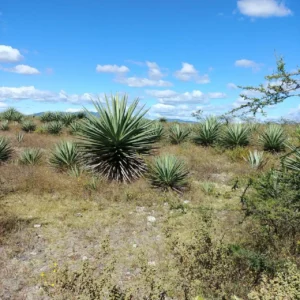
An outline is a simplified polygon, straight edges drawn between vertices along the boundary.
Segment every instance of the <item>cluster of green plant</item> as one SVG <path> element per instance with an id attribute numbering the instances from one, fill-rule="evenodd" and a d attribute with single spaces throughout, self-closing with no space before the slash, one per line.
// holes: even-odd
<path id="1" fill-rule="evenodd" d="M 220 140 L 221 145 L 227 148 L 233 148 L 239 146 L 243 147 L 249 145 L 250 131 L 249 127 L 246 126 L 242 124 L 231 124 L 226 127 L 225 127 L 223 132 L 222 133 Z"/>
<path id="2" fill-rule="evenodd" d="M 31 148 L 27 148 L 29 149 L 25 149 L 20 155 L 19 160 L 20 164 L 27 165 L 35 165 L 39 163 L 42 157 L 42 154 L 41 149 Z"/>
<path id="3" fill-rule="evenodd" d="M 72 121 L 69 126 L 69 133 L 72 135 L 78 135 L 81 130 L 82 126 L 81 122 L 77 121 Z"/>
<path id="4" fill-rule="evenodd" d="M 169 128 L 169 138 L 172 144 L 179 144 L 187 140 L 187 139 L 190 134 L 190 129 L 181 125 L 177 124 L 176 124 Z"/>
<path id="5" fill-rule="evenodd" d="M 31 120 L 26 120 L 22 122 L 22 127 L 21 127 L 23 131 L 30 133 L 30 132 L 34 132 L 36 129 L 36 124 Z"/>
<path id="6" fill-rule="evenodd" d="M 11 156 L 12 154 L 12 148 L 9 143 L 7 139 L 3 137 L 0 137 L 0 163 L 3 162 L 7 161 Z"/>
<path id="7" fill-rule="evenodd" d="M 285 134 L 281 126 L 277 125 L 271 125 L 261 134 L 260 138 L 260 141 L 263 146 L 264 150 L 268 151 L 279 152 L 284 150 L 285 148 L 286 139 L 287 139 Z"/>
<path id="8" fill-rule="evenodd" d="M 14 121 L 20 123 L 22 120 L 24 116 L 18 111 L 14 108 L 8 108 L 8 109 L 2 112 L 1 115 L 1 119 L 7 121 Z"/>
<path id="9" fill-rule="evenodd" d="M 164 135 L 164 128 L 162 124 L 157 122 L 155 122 L 152 126 L 152 134 L 156 137 L 156 141 L 157 141 L 161 140 Z"/>
<path id="10" fill-rule="evenodd" d="M 54 112 L 44 112 L 40 117 L 41 122 L 45 123 L 52 122 L 54 121 L 63 123 L 65 126 L 69 126 L 71 123 L 77 119 L 84 119 L 86 115 L 85 112 L 72 113 Z"/>
<path id="11" fill-rule="evenodd" d="M 24 133 L 20 132 L 19 131 L 16 135 L 17 142 L 20 144 L 24 139 Z"/>
<path id="12" fill-rule="evenodd" d="M 0 125 L 0 130 L 4 131 L 8 131 L 9 129 L 9 121 L 7 120 L 5 120 L 1 122 Z"/>
<path id="13" fill-rule="evenodd" d="M 259 151 L 255 150 L 253 151 L 249 151 L 249 152 L 248 156 L 244 158 L 250 165 L 253 169 L 262 169 L 266 162 L 265 158 L 264 157 L 264 153 L 263 151 Z"/>
<path id="14" fill-rule="evenodd" d="M 50 134 L 56 135 L 60 134 L 63 129 L 63 123 L 59 121 L 51 121 L 43 126 L 43 131 Z"/>

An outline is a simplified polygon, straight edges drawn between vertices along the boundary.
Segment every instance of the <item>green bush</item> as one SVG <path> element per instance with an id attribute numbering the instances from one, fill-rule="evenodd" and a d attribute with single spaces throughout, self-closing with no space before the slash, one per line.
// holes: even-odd
<path id="1" fill-rule="evenodd" d="M 45 123 L 55 121 L 55 113 L 51 112 L 47 112 L 43 113 L 40 117 L 41 122 Z"/>
<path id="2" fill-rule="evenodd" d="M 21 127 L 23 131 L 28 132 L 32 132 L 36 130 L 36 124 L 31 120 L 26 120 L 22 122 L 22 127 Z"/>
<path id="3" fill-rule="evenodd" d="M 162 124 L 157 122 L 155 122 L 152 126 L 153 133 L 152 133 L 155 137 L 157 141 L 161 140 L 162 136 L 163 138 L 164 132 L 164 128 Z"/>
<path id="4" fill-rule="evenodd" d="M 76 115 L 74 114 L 68 113 L 66 113 L 61 116 L 61 121 L 65 126 L 69 126 L 76 118 Z"/>
<path id="5" fill-rule="evenodd" d="M 142 119 L 147 112 L 142 109 L 137 110 L 138 100 L 133 101 L 127 108 L 127 96 L 120 97 L 117 95 L 112 97 L 111 104 L 106 96 L 106 107 L 99 102 L 94 104 L 99 116 L 95 116 L 90 113 L 87 114 L 87 119 L 83 121 L 83 126 L 80 132 L 80 149 L 83 154 L 86 165 L 92 170 L 101 174 L 108 179 L 120 181 L 131 181 L 141 176 L 146 170 L 146 164 L 140 155 L 149 153 L 156 138 L 152 133 L 152 121 Z"/>
<path id="6" fill-rule="evenodd" d="M 42 154 L 41 149 L 31 148 L 27 149 L 26 149 L 20 154 L 19 163 L 25 165 L 35 165 L 39 163 L 42 157 Z"/>
<path id="7" fill-rule="evenodd" d="M 44 128 L 47 133 L 51 134 L 56 135 L 60 134 L 63 128 L 63 124 L 59 121 L 53 121 L 51 122 L 50 122 L 44 125 Z"/>
<path id="8" fill-rule="evenodd" d="M 172 144 L 179 144 L 187 140 L 188 137 L 190 133 L 190 131 L 189 129 L 179 125 L 180 124 L 176 124 L 169 128 L 169 138 Z"/>
<path id="9" fill-rule="evenodd" d="M 260 142 L 263 146 L 264 150 L 268 151 L 279 152 L 284 150 L 285 148 L 286 136 L 281 126 L 277 125 L 270 125 L 261 135 L 259 138 Z"/>
<path id="10" fill-rule="evenodd" d="M 0 123 L 0 130 L 4 131 L 8 131 L 9 129 L 9 121 L 7 120 L 3 121 Z"/>
<path id="11" fill-rule="evenodd" d="M 207 146 L 212 145 L 218 141 L 220 132 L 221 124 L 215 117 L 208 117 L 204 122 L 200 124 L 199 128 L 196 132 L 196 133 L 194 137 L 194 141 L 198 144 L 205 146 Z"/>
<path id="12" fill-rule="evenodd" d="M 23 115 L 15 109 L 13 108 L 9 108 L 3 112 L 2 115 L 2 119 L 5 120 L 10 121 L 21 122 L 23 118 Z"/>
<path id="13" fill-rule="evenodd" d="M 78 135 L 82 128 L 82 123 L 81 123 L 78 121 L 72 121 L 74 122 L 70 123 L 69 129 L 69 133 L 73 135 Z"/>
<path id="14" fill-rule="evenodd" d="M 254 150 L 253 152 L 251 151 L 250 150 L 248 156 L 244 158 L 246 162 L 247 161 L 250 164 L 251 168 L 257 169 L 261 169 L 265 164 L 264 153 L 263 151 L 259 152 L 261 151 Z"/>
<path id="15" fill-rule="evenodd" d="M 178 159 L 175 156 L 168 155 L 156 158 L 153 163 L 149 167 L 149 173 L 148 177 L 150 181 L 153 186 L 158 187 L 164 190 L 172 189 L 179 192 L 186 188 L 188 183 L 187 178 L 188 172 L 185 166 L 184 162 Z"/>
<path id="16" fill-rule="evenodd" d="M 250 128 L 242 124 L 229 124 L 231 125 L 227 126 L 221 136 L 220 143 L 225 147 L 230 148 L 239 147 L 237 146 L 243 147 L 249 145 Z"/>
<path id="17" fill-rule="evenodd" d="M 78 148 L 76 144 L 68 141 L 63 141 L 57 144 L 56 144 L 54 149 L 51 154 L 49 161 L 49 162 L 51 166 L 59 171 L 69 171 L 73 168 L 78 167 L 80 164 L 80 153 L 78 152 Z"/>
<path id="18" fill-rule="evenodd" d="M 6 161 L 11 157 L 12 153 L 12 149 L 7 139 L 3 137 L 0 137 L 0 162 L 2 162 Z"/>

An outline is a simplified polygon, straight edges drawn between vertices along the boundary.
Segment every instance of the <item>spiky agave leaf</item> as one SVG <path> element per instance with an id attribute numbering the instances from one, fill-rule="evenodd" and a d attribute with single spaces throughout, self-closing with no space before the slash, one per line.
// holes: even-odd
<path id="1" fill-rule="evenodd" d="M 55 135 L 60 134 L 63 128 L 63 124 L 59 121 L 54 121 L 50 122 L 44 125 L 44 126 L 46 130 L 49 134 L 53 134 Z"/>
<path id="2" fill-rule="evenodd" d="M 4 131 L 8 131 L 9 129 L 9 121 L 7 120 L 5 120 L 1 122 L 0 125 L 0 130 Z"/>
<path id="3" fill-rule="evenodd" d="M 185 141 L 189 135 L 190 133 L 190 129 L 185 127 L 178 124 L 176 124 L 169 128 L 169 138 L 172 144 L 179 144 Z"/>
<path id="4" fill-rule="evenodd" d="M 94 103 L 96 109 L 99 116 L 94 116 L 86 110 L 87 119 L 83 121 L 83 126 L 79 134 L 81 138 L 80 147 L 86 166 L 96 172 L 100 173 L 105 177 L 111 180 L 124 181 L 131 181 L 141 176 L 146 170 L 146 164 L 140 155 L 144 155 L 149 154 L 156 137 L 152 134 L 152 122 L 143 118 L 147 112 L 143 108 L 137 109 L 139 101 L 137 99 L 128 106 L 127 95 L 120 98 L 117 94 L 116 96 L 111 96 L 111 102 L 106 96 L 106 107 L 98 101 Z"/>
<path id="5" fill-rule="evenodd" d="M 280 125 L 276 125 L 272 124 L 263 132 L 259 138 L 260 142 L 263 146 L 264 150 L 268 151 L 279 152 L 284 150 L 285 148 L 285 143 L 287 138 L 282 127 Z"/>
<path id="6" fill-rule="evenodd" d="M 35 131 L 36 127 L 36 124 L 31 120 L 26 120 L 22 122 L 22 127 L 21 127 L 23 131 L 27 132 L 31 132 Z"/>
<path id="7" fill-rule="evenodd" d="M 244 158 L 250 165 L 251 167 L 255 169 L 259 169 L 263 167 L 265 164 L 264 153 L 265 152 L 261 151 L 254 150 L 253 152 L 251 151 L 250 150 L 248 156 Z"/>
<path id="8" fill-rule="evenodd" d="M 239 146 L 241 147 L 246 146 L 249 144 L 249 139 L 250 131 L 249 127 L 246 126 L 242 124 L 229 124 L 225 129 L 222 135 L 221 136 L 220 141 L 223 146 L 229 148 L 233 148 Z"/>
<path id="9" fill-rule="evenodd" d="M 3 162 L 7 160 L 11 157 L 12 153 L 12 149 L 7 139 L 3 137 L 0 137 L 0 162 Z"/>
<path id="10" fill-rule="evenodd" d="M 40 118 L 41 122 L 45 123 L 54 121 L 55 119 L 55 113 L 51 112 L 44 112 L 46 113 L 42 113 L 44 114 L 40 116 Z"/>
<path id="11" fill-rule="evenodd" d="M 164 128 L 162 124 L 158 122 L 154 122 L 152 126 L 152 133 L 156 138 L 157 142 L 158 141 L 163 137 L 164 133 Z"/>
<path id="12" fill-rule="evenodd" d="M 39 163 L 42 157 L 42 154 L 41 149 L 33 148 L 27 148 L 29 149 L 25 149 L 20 155 L 19 162 L 24 165 L 35 165 Z"/>
<path id="13" fill-rule="evenodd" d="M 16 138 L 19 144 L 20 143 L 23 141 L 24 137 L 24 133 L 20 132 L 19 131 L 16 135 Z"/>
<path id="14" fill-rule="evenodd" d="M 288 147 L 291 151 L 289 153 L 285 155 L 281 158 L 282 160 L 283 166 L 288 170 L 294 171 L 296 172 L 300 172 L 300 148 L 294 146 L 288 145 Z"/>
<path id="15" fill-rule="evenodd" d="M 68 126 L 76 119 L 76 115 L 74 114 L 68 113 L 64 113 L 66 114 L 63 114 L 61 118 L 61 122 L 66 126 Z"/>
<path id="16" fill-rule="evenodd" d="M 172 155 L 164 155 L 166 156 L 157 157 L 151 165 L 150 164 L 149 170 L 148 177 L 150 181 L 153 186 L 158 187 L 164 190 L 172 189 L 178 192 L 182 191 L 188 184 L 187 178 L 188 172 L 183 161 L 179 159 Z"/>
<path id="17" fill-rule="evenodd" d="M 54 149 L 51 153 L 51 155 L 49 159 L 49 162 L 51 166 L 59 171 L 67 171 L 79 166 L 80 164 L 80 154 L 78 150 L 77 144 L 74 143 L 69 141 L 61 141 L 61 142 L 55 145 Z"/>
<path id="18" fill-rule="evenodd" d="M 2 118 L 3 120 L 19 122 L 22 120 L 23 116 L 21 113 L 14 108 L 9 108 L 2 113 Z"/>
<path id="19" fill-rule="evenodd" d="M 199 128 L 196 132 L 194 136 L 194 141 L 199 144 L 202 145 L 207 146 L 212 145 L 218 141 L 220 133 L 221 124 L 218 120 L 217 118 L 213 117 L 207 117 L 204 122 L 200 124 Z"/>
<path id="20" fill-rule="evenodd" d="M 77 135 L 80 131 L 82 127 L 82 123 L 78 121 L 74 121 L 70 124 L 69 129 L 69 133 L 73 135 Z"/>

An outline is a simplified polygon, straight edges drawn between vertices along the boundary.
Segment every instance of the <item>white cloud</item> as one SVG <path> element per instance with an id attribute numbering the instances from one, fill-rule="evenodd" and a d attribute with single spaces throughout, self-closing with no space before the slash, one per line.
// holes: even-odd
<path id="1" fill-rule="evenodd" d="M 7 72 L 17 73 L 18 74 L 33 75 L 40 74 L 40 72 L 35 68 L 31 67 L 27 65 L 25 65 L 21 64 L 23 65 L 18 65 L 12 68 L 4 68 L 0 66 L 0 69 Z"/>
<path id="2" fill-rule="evenodd" d="M 67 102 L 77 104 L 85 103 L 90 102 L 94 99 L 101 99 L 102 95 L 103 94 L 97 95 L 89 93 L 79 94 L 68 94 L 62 90 L 59 93 L 55 92 L 36 89 L 34 86 L 23 86 L 19 87 L 0 87 L 0 101 L 11 100 L 30 100 L 42 102 Z"/>
<path id="3" fill-rule="evenodd" d="M 161 80 L 157 80 L 145 78 L 135 77 L 130 77 L 128 78 L 117 78 L 116 81 L 120 83 L 128 85 L 130 87 L 149 87 L 153 86 L 160 87 L 165 87 L 172 86 L 172 83 L 167 81 Z"/>
<path id="4" fill-rule="evenodd" d="M 191 64 L 184 62 L 182 64 L 182 68 L 174 73 L 174 76 L 178 79 L 182 81 L 194 81 L 197 83 L 201 84 L 205 84 L 210 82 L 210 79 L 208 74 L 203 75 L 199 75 L 199 73 L 192 64 Z"/>
<path id="5" fill-rule="evenodd" d="M 6 103 L 0 102 L 0 111 L 1 111 L 5 110 L 8 106 Z"/>
<path id="6" fill-rule="evenodd" d="M 10 46 L 4 45 L 0 45 L 0 62 L 7 63 L 11 63 L 20 61 L 23 57 L 18 49 L 13 48 Z"/>
<path id="7" fill-rule="evenodd" d="M 228 89 L 234 90 L 238 89 L 238 86 L 236 84 L 232 83 L 228 83 L 227 86 Z"/>
<path id="8" fill-rule="evenodd" d="M 253 17 L 261 17 L 265 18 L 270 17 L 282 17 L 287 16 L 292 14 L 292 11 L 288 8 L 285 5 L 283 1 L 273 0 L 239 0 L 238 2 L 237 0 L 237 5 L 240 12 L 241 13 L 248 16 Z"/>
<path id="9" fill-rule="evenodd" d="M 297 121 L 300 121 L 300 105 L 296 108 L 294 108 L 290 110 L 287 117 Z"/>
<path id="10" fill-rule="evenodd" d="M 129 72 L 129 68 L 125 66 L 109 65 L 99 65 L 99 63 L 96 67 L 96 71 L 100 73 L 108 73 L 123 74 Z"/>
<path id="11" fill-rule="evenodd" d="M 260 68 L 262 64 L 257 63 L 254 61 L 246 59 L 242 59 L 235 61 L 235 66 L 237 67 L 250 68 L 254 71 L 258 71 Z"/>
<path id="12" fill-rule="evenodd" d="M 180 93 L 170 90 L 147 90 L 146 93 L 151 96 L 157 98 L 160 103 L 174 105 L 172 104 L 200 103 L 205 103 L 209 101 L 211 99 L 218 99 L 225 98 L 226 94 L 218 92 L 205 94 L 202 92 L 198 90 L 193 90 L 192 92 L 188 92 Z"/>
<path id="13" fill-rule="evenodd" d="M 147 61 L 146 64 L 147 65 L 149 69 L 148 74 L 149 78 L 152 79 L 156 80 L 160 79 L 164 76 L 161 71 L 159 66 L 155 62 L 151 62 Z"/>

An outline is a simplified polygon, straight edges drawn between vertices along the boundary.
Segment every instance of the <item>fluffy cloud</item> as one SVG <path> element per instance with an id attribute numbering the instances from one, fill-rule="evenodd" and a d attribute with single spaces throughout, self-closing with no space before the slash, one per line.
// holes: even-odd
<path id="1" fill-rule="evenodd" d="M 12 68 L 6 68 L 0 67 L 1 70 L 8 72 L 16 73 L 18 74 L 33 75 L 40 74 L 40 72 L 35 68 L 31 67 L 27 65 L 25 65 L 21 64 L 23 65 L 18 65 Z"/>
<path id="2" fill-rule="evenodd" d="M 252 17 L 261 17 L 265 18 L 270 17 L 282 17 L 287 16 L 292 14 L 292 11 L 288 8 L 285 5 L 283 1 L 273 0 L 239 0 L 238 2 L 237 0 L 237 5 L 240 12 L 245 15 Z"/>
<path id="3" fill-rule="evenodd" d="M 151 62 L 147 61 L 146 64 L 148 67 L 149 68 L 148 75 L 150 79 L 157 80 L 161 79 L 164 75 L 162 73 L 159 66 L 155 62 Z"/>
<path id="4" fill-rule="evenodd" d="M 234 90 L 238 89 L 238 86 L 236 84 L 232 83 L 228 83 L 227 86 L 228 89 Z"/>
<path id="5" fill-rule="evenodd" d="M 4 45 L 0 45 L 0 62 L 7 63 L 12 63 L 20 61 L 23 57 L 18 49 L 13 48 L 10 46 Z"/>
<path id="6" fill-rule="evenodd" d="M 146 93 L 151 96 L 157 98 L 160 103 L 165 104 L 182 104 L 186 103 L 193 104 L 201 102 L 201 103 L 205 103 L 209 101 L 209 99 L 218 99 L 225 98 L 226 94 L 218 92 L 205 94 L 199 90 L 195 90 L 191 92 L 178 93 L 172 90 L 147 90 Z"/>
<path id="7" fill-rule="evenodd" d="M 182 81 L 194 81 L 197 83 L 202 84 L 206 84 L 210 82 L 210 79 L 208 75 L 207 74 L 203 75 L 200 76 L 198 71 L 197 71 L 193 65 L 185 62 L 182 63 L 182 68 L 174 73 L 174 76 L 178 79 Z"/>
<path id="8" fill-rule="evenodd" d="M 0 102 L 0 111 L 5 110 L 8 106 L 6 103 Z"/>
<path id="9" fill-rule="evenodd" d="M 250 68 L 254 71 L 258 71 L 260 69 L 261 65 L 262 64 L 257 63 L 254 61 L 246 59 L 241 59 L 236 61 L 235 62 L 235 66 L 237 67 Z"/>
<path id="10" fill-rule="evenodd" d="M 96 71 L 100 73 L 108 73 L 123 74 L 129 72 L 129 68 L 125 66 L 109 65 L 99 65 L 99 63 L 96 67 Z"/>
<path id="11" fill-rule="evenodd" d="M 153 86 L 158 87 L 165 87 L 172 86 L 172 83 L 167 81 L 161 80 L 157 80 L 145 78 L 137 77 L 130 77 L 128 78 L 117 78 L 116 81 L 120 83 L 128 85 L 130 87 L 149 87 Z"/>
<path id="12" fill-rule="evenodd" d="M 46 91 L 37 89 L 33 86 L 24 86 L 20 87 L 0 87 L 0 101 L 11 100 L 32 100 L 42 102 L 68 102 L 78 104 L 90 102 L 94 99 L 101 99 L 102 95 L 97 95 L 88 93 L 80 94 L 68 94 L 63 90 L 59 92 Z"/>
<path id="13" fill-rule="evenodd" d="M 296 108 L 294 108 L 289 111 L 291 112 L 289 112 L 287 117 L 297 121 L 300 121 L 300 105 Z"/>

